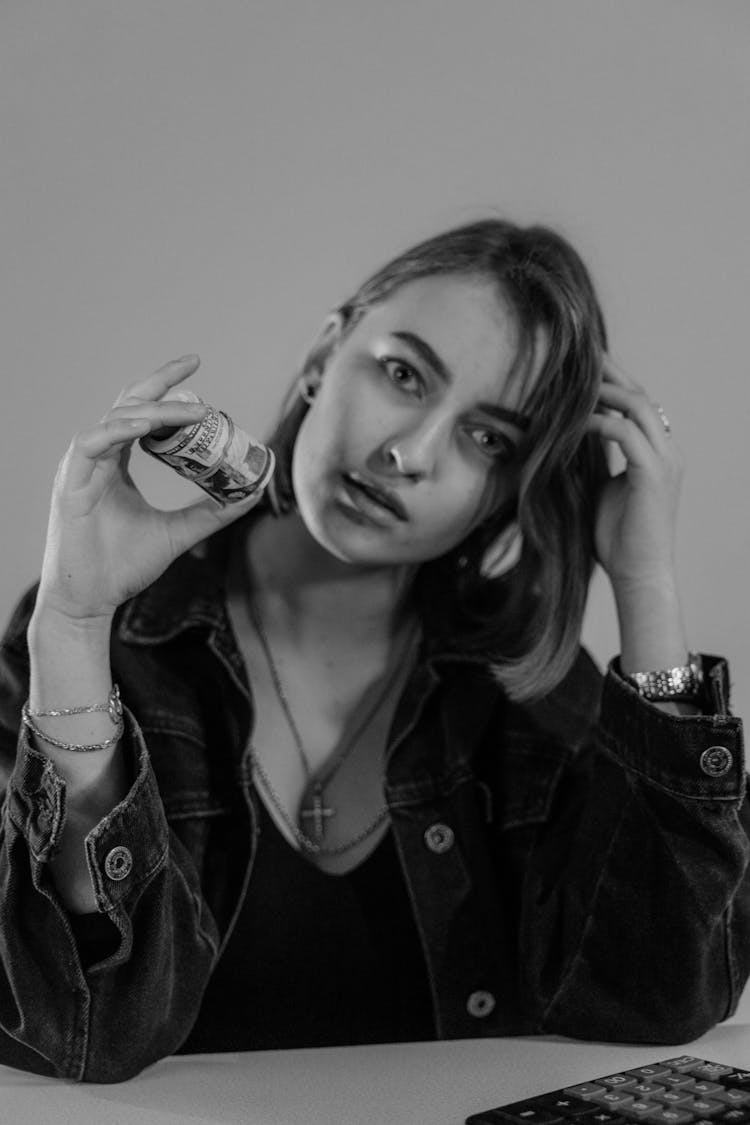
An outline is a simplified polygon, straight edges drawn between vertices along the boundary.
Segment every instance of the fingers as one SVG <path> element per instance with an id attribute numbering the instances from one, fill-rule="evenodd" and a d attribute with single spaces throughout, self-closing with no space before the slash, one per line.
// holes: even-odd
<path id="1" fill-rule="evenodd" d="M 655 451 L 639 426 L 630 419 L 612 414 L 594 413 L 587 422 L 587 432 L 598 434 L 603 440 L 616 443 L 629 464 L 634 467 L 647 468 L 655 459 Z"/>
<path id="2" fill-rule="evenodd" d="M 113 407 L 102 419 L 101 424 L 120 418 L 131 418 L 135 420 L 146 420 L 151 430 L 180 427 L 194 424 L 205 416 L 209 408 L 203 403 L 183 402 L 177 399 L 167 399 L 159 401 L 139 400 Z"/>
<path id="3" fill-rule="evenodd" d="M 263 495 L 263 490 L 259 490 L 249 498 L 222 505 L 209 496 L 180 509 L 163 513 L 168 522 L 170 535 L 176 551 L 180 553 L 190 549 L 203 539 L 247 513 L 259 503 Z"/>
<path id="4" fill-rule="evenodd" d="M 169 362 L 161 367 L 157 371 L 126 386 L 117 398 L 115 405 L 119 406 L 125 403 L 143 400 L 152 401 L 158 401 L 172 387 L 183 381 L 195 373 L 200 365 L 200 357 L 194 353 Z"/>
<path id="5" fill-rule="evenodd" d="M 126 448 L 139 438 L 151 432 L 193 424 L 205 415 L 207 408 L 202 404 L 185 403 L 171 400 L 166 402 L 140 402 L 134 405 L 115 407 L 98 423 L 81 431 L 74 437 L 64 462 L 64 485 L 71 490 L 83 489 L 90 481 L 97 465 L 105 461 L 120 458 Z M 123 469 L 127 462 L 121 462 Z"/>
<path id="6" fill-rule="evenodd" d="M 97 466 L 105 458 L 115 459 L 120 456 L 127 446 L 149 431 L 150 423 L 147 418 L 117 417 L 81 431 L 74 437 L 63 460 L 58 477 L 59 483 L 68 491 L 75 491 L 84 488 L 89 484 Z"/>
<path id="7" fill-rule="evenodd" d="M 632 381 L 613 373 L 607 373 L 601 386 L 596 416 L 601 417 L 613 417 L 609 412 L 614 411 L 632 423 L 640 430 L 654 450 L 663 455 L 667 453 L 670 443 L 670 435 L 659 412 L 660 408 L 650 401 L 644 390 Z M 629 432 L 629 427 L 620 427 L 618 431 L 624 435 Z"/>

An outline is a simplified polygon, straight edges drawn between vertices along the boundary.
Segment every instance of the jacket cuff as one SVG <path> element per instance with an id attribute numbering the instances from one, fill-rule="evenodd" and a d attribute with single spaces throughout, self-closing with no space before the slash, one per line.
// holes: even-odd
<path id="1" fill-rule="evenodd" d="M 704 676 L 707 690 L 705 703 L 707 714 L 679 715 L 666 712 L 641 697 L 636 688 L 620 675 L 618 658 L 610 662 L 603 686 L 600 720 L 600 732 L 604 745 L 627 769 L 680 797 L 697 800 L 740 802 L 745 794 L 745 765 L 742 721 L 729 715 L 728 665 L 721 657 L 703 655 Z"/>
<path id="2" fill-rule="evenodd" d="M 136 895 L 166 861 L 168 846 L 168 828 L 157 784 L 141 732 L 131 713 L 123 708 L 125 728 L 122 744 L 133 782 L 125 798 L 88 833 L 85 842 L 88 866 L 99 912 L 110 913 L 131 896 Z M 19 751 L 8 791 L 8 816 L 27 842 L 33 861 L 34 884 L 39 888 L 44 866 L 59 848 L 65 821 L 66 784 L 50 758 L 32 746 L 24 729 L 19 739 Z"/>

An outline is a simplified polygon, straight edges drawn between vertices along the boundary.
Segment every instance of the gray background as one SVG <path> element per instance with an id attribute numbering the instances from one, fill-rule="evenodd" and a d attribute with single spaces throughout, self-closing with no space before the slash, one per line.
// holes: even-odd
<path id="1" fill-rule="evenodd" d="M 378 263 L 420 237 L 491 212 L 555 225 L 577 245 L 592 269 L 608 315 L 614 360 L 664 404 L 687 459 L 679 535 L 680 576 L 691 644 L 732 659 L 737 713 L 746 705 L 750 672 L 746 587 L 748 382 L 750 5 L 744 0 L 252 0 L 6 1 L 0 5 L 1 246 L 0 339 L 2 350 L 2 553 L 0 611 L 3 617 L 40 567 L 50 486 L 57 463 L 75 429 L 103 414 L 123 383 L 187 351 L 203 356 L 194 387 L 256 434 L 265 431 L 292 372 L 326 312 Z M 601 664 L 619 647 L 607 581 L 599 574 L 592 591 L 584 637 Z M 175 505 L 194 493 L 163 468 L 139 455 L 134 474 L 155 503 Z"/>

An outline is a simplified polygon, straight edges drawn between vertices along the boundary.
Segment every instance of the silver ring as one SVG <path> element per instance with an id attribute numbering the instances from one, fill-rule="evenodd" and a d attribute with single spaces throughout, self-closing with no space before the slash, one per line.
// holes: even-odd
<path id="1" fill-rule="evenodd" d="M 660 404 L 656 404 L 655 408 L 664 428 L 666 434 L 671 435 L 671 425 L 665 412 Z"/>

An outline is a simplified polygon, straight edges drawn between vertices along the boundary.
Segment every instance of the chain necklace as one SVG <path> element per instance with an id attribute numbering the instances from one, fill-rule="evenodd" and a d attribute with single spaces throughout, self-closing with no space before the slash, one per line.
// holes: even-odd
<path id="1" fill-rule="evenodd" d="M 301 809 L 300 818 L 313 821 L 314 839 L 306 835 L 289 817 L 254 749 L 250 747 L 250 760 L 261 779 L 275 808 L 299 845 L 306 850 L 317 855 L 332 856 L 342 854 L 360 843 L 375 831 L 388 815 L 387 805 L 383 805 L 375 817 L 354 837 L 334 847 L 323 845 L 327 820 L 336 815 L 336 809 L 326 806 L 322 792 L 350 755 L 388 696 L 404 666 L 419 632 L 417 627 L 409 636 L 401 660 L 396 662 L 393 671 L 350 737 L 325 771 L 315 779 L 312 797 L 312 807 Z M 248 604 L 249 615 L 262 646 L 275 691 L 293 738 L 308 781 L 313 775 L 300 733 L 291 711 L 257 607 L 251 598 Z"/>

